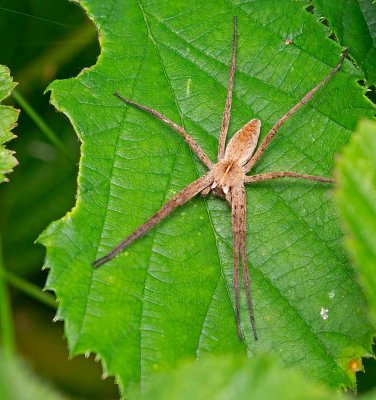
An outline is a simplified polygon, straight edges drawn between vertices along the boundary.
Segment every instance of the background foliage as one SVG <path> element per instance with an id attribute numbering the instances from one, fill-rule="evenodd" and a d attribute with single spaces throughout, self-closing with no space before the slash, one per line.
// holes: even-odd
<path id="1" fill-rule="evenodd" d="M 145 395 L 145 399 L 171 400 L 176 399 L 187 400 L 193 398 L 203 400 L 210 398 L 221 400 L 261 399 L 265 400 L 274 399 L 297 400 L 303 397 L 308 400 L 326 400 L 340 398 L 340 396 L 324 387 L 310 382 L 301 374 L 296 371 L 284 368 L 269 357 L 262 356 L 251 359 L 236 359 L 231 357 L 209 358 L 195 365 L 190 363 L 181 366 L 177 371 L 157 377 Z"/>
<path id="2" fill-rule="evenodd" d="M 362 70 L 367 81 L 370 86 L 375 85 L 376 79 L 376 42 L 375 5 L 373 1 L 355 0 L 341 0 L 334 2 L 322 0 L 314 0 L 315 10 L 318 15 L 327 20 L 335 35 L 339 42 L 351 49 L 351 55 Z"/>
<path id="3" fill-rule="evenodd" d="M 110 25 L 98 22 L 102 29 L 104 47 L 108 44 L 107 56 L 102 57 L 100 66 L 105 69 L 107 80 L 93 70 L 79 77 L 84 84 L 73 86 L 68 89 L 77 90 L 75 106 L 77 110 L 73 121 L 82 138 L 96 135 L 95 142 L 101 134 L 102 140 L 100 146 L 93 144 L 88 151 L 84 151 L 83 168 L 87 170 L 91 167 L 89 154 L 107 151 L 112 146 L 111 141 L 117 138 L 131 144 L 126 146 L 115 146 L 121 166 L 114 182 L 120 184 L 120 188 L 115 190 L 115 195 L 121 194 L 120 203 L 114 200 L 110 209 L 116 216 L 113 223 L 110 220 L 111 234 L 105 234 L 104 251 L 112 245 L 130 229 L 130 220 L 134 227 L 158 207 L 166 196 L 170 196 L 197 174 L 197 163 L 176 137 L 167 129 L 158 123 L 134 110 L 127 111 L 113 99 L 111 94 L 114 89 L 121 90 L 127 96 L 135 78 L 132 74 L 132 58 L 126 59 L 128 52 L 132 51 L 134 65 L 138 63 L 137 51 L 144 50 L 145 62 L 139 72 L 143 80 L 134 87 L 135 98 L 164 111 L 178 122 L 181 117 L 184 124 L 197 138 L 212 156 L 216 147 L 216 140 L 225 93 L 228 60 L 231 46 L 231 23 L 232 9 L 225 20 L 219 9 L 218 14 L 210 15 L 208 25 L 221 27 L 220 31 L 212 30 L 200 38 L 198 27 L 186 25 L 179 32 L 179 41 L 174 34 L 181 21 L 170 21 L 163 13 L 163 9 L 155 9 L 150 3 L 144 3 L 144 15 L 149 23 L 149 33 L 139 6 L 129 7 L 126 12 L 119 9 L 112 13 L 107 9 L 103 9 L 102 17 L 108 13 Z M 23 160 L 6 191 L 1 188 L 5 205 L 1 217 L 3 232 L 7 232 L 3 239 L 3 245 L 5 253 L 5 264 L 8 269 L 24 275 L 38 283 L 43 284 L 44 277 L 37 272 L 41 264 L 43 251 L 32 242 L 48 222 L 61 216 L 73 205 L 77 171 L 71 159 L 72 154 L 77 154 L 78 147 L 68 123 L 47 107 L 46 100 L 41 100 L 41 94 L 48 82 L 56 76 L 61 78 L 76 75 L 84 65 L 92 65 L 98 50 L 95 44 L 95 35 L 92 25 L 83 22 L 82 27 L 74 31 L 69 25 L 78 24 L 85 19 L 79 9 L 64 1 L 56 1 L 57 7 L 61 7 L 61 12 L 56 15 L 56 9 L 52 10 L 41 3 L 35 2 L 35 9 L 19 10 L 49 20 L 49 22 L 33 18 L 28 30 L 24 20 L 19 22 L 20 14 L 15 14 L 9 19 L 9 11 L 2 10 L 2 15 L 7 15 L 4 23 L 0 25 L 4 32 L 17 22 L 25 28 L 19 30 L 23 40 L 15 40 L 15 45 L 4 53 L 0 62 L 11 66 L 20 85 L 19 92 L 30 100 L 33 105 L 58 135 L 65 151 L 54 143 L 54 148 L 42 135 L 40 129 L 32 128 L 32 124 L 25 119 L 24 131 L 17 132 L 20 137 L 17 146 L 18 159 Z M 340 49 L 324 37 L 330 33 L 302 8 L 306 3 L 295 2 L 295 8 L 286 11 L 295 12 L 292 25 L 286 26 L 283 22 L 271 24 L 271 15 L 267 11 L 272 10 L 274 16 L 276 7 L 273 2 L 268 2 L 268 6 L 261 10 L 256 5 L 248 3 L 233 4 L 234 9 L 240 10 L 245 21 L 247 13 L 254 15 L 255 30 L 243 23 L 244 34 L 240 39 L 242 44 L 239 50 L 239 71 L 237 77 L 237 89 L 232 127 L 232 133 L 252 114 L 261 117 L 266 127 L 270 126 L 295 100 L 321 78 L 337 61 Z M 304 185 L 298 191 L 287 184 L 281 184 L 274 187 L 257 187 L 252 193 L 249 207 L 250 215 L 249 231 L 259 238 L 260 242 L 252 240 L 249 246 L 254 257 L 250 262 L 257 267 L 262 265 L 270 272 L 276 260 L 287 266 L 295 262 L 299 255 L 306 252 L 309 245 L 317 245 L 315 240 L 309 238 L 309 231 L 299 225 L 295 216 L 285 210 L 293 205 L 297 215 L 303 215 L 303 220 L 311 228 L 318 229 L 321 236 L 330 226 L 329 233 L 338 239 L 333 243 L 328 243 L 329 237 L 323 240 L 345 261 L 345 256 L 339 245 L 340 235 L 336 220 L 333 214 L 330 198 L 324 192 L 324 188 L 316 186 L 312 191 L 310 186 Z M 362 92 L 354 81 L 362 76 L 348 63 L 343 73 L 303 114 L 288 125 L 269 153 L 270 159 L 264 158 L 259 170 L 271 168 L 271 164 L 284 168 L 298 167 L 307 172 L 329 174 L 333 165 L 334 154 L 348 138 L 350 129 L 354 127 L 359 115 L 371 115 L 373 112 L 362 98 Z M 174 220 L 163 225 L 154 239 L 154 272 L 162 273 L 161 266 L 168 266 L 173 275 L 167 276 L 173 283 L 184 278 L 186 285 L 178 289 L 183 291 L 188 306 L 192 282 L 206 278 L 204 286 L 206 291 L 199 296 L 207 296 L 217 279 L 219 283 L 213 317 L 222 317 L 227 330 L 222 330 L 220 354 L 225 350 L 245 352 L 235 340 L 233 318 L 226 291 L 219 275 L 210 283 L 215 272 L 214 268 L 205 273 L 211 273 L 204 277 L 198 273 L 203 265 L 199 262 L 201 254 L 210 252 L 214 243 L 212 239 L 205 247 L 196 248 L 198 239 L 194 238 L 187 245 L 191 255 L 194 248 L 194 261 L 187 262 L 187 257 L 177 258 L 175 253 L 171 254 L 172 246 L 166 246 L 166 241 L 175 240 L 180 249 L 183 242 L 181 238 L 183 228 L 195 232 L 208 226 L 208 221 L 199 220 L 202 215 L 206 218 L 205 206 L 211 211 L 213 216 L 214 236 L 221 246 L 221 263 L 225 270 L 231 271 L 230 239 L 228 225 L 228 212 L 219 202 L 211 200 L 205 204 L 199 199 L 183 211 L 183 215 L 178 213 Z M 122 286 L 127 287 L 129 280 L 124 271 L 113 265 L 111 272 L 103 270 L 101 277 L 95 284 L 93 297 L 88 298 L 89 312 L 95 314 L 95 319 L 87 314 L 82 337 L 72 338 L 67 327 L 73 352 L 98 350 L 98 343 L 92 340 L 94 332 L 101 329 L 106 321 L 106 311 L 112 318 L 118 306 L 114 291 L 123 298 Z M 31 334 L 28 339 L 33 343 L 23 343 L 19 334 L 20 347 L 30 355 L 31 348 L 35 348 L 34 359 L 43 358 L 40 362 L 34 361 L 34 365 L 46 375 L 55 380 L 63 372 L 52 373 L 47 354 L 57 353 L 55 344 L 48 351 L 47 329 L 36 328 L 34 338 Z M 269 260 L 271 249 L 267 247 L 269 236 L 262 237 L 262 229 L 270 219 L 270 215 L 265 215 L 265 211 L 272 212 L 275 225 L 268 227 L 266 233 L 280 228 L 285 229 L 287 236 L 295 231 L 297 243 L 292 236 L 287 244 L 289 251 L 276 256 L 273 262 Z M 300 325 L 296 326 L 296 317 L 290 316 L 291 306 L 287 304 L 271 315 L 270 324 L 276 320 L 280 325 L 281 334 L 288 338 L 292 331 L 296 331 L 298 337 L 293 339 L 293 344 L 284 344 L 285 349 L 291 349 L 300 334 L 304 331 Z M 80 187 L 84 189 L 79 198 L 79 205 L 84 195 L 87 199 L 94 192 L 96 201 L 102 202 L 98 208 L 100 212 L 107 210 L 102 201 L 106 198 L 106 179 L 97 175 L 94 182 L 80 178 Z M 270 299 L 270 290 L 256 274 L 255 290 L 260 315 L 267 316 L 273 302 L 282 304 L 277 291 Z M 135 263 L 136 258 L 140 256 L 150 244 L 150 238 L 145 238 L 143 243 L 137 244 L 128 255 L 126 262 L 128 267 L 134 265 L 132 269 L 132 283 L 142 288 L 142 284 L 134 273 L 143 273 L 141 262 Z M 85 383 L 75 377 L 76 373 L 72 372 L 69 384 L 69 376 L 65 375 L 58 384 L 63 385 L 77 394 L 90 391 L 91 396 L 102 396 L 98 389 L 92 387 L 92 382 L 99 380 L 93 377 L 85 388 Z M 80 293 L 87 279 L 91 258 L 83 253 L 80 260 L 76 260 L 73 267 L 76 290 Z M 20 303 L 20 308 L 15 306 L 16 311 L 20 309 L 18 331 L 26 324 L 28 332 L 30 328 L 30 316 L 36 316 L 29 306 L 25 307 L 19 294 L 15 293 L 14 305 Z M 353 321 L 364 321 L 357 324 L 360 328 L 353 338 L 367 348 L 368 327 L 364 326 L 365 318 L 355 310 L 352 314 Z M 143 173 L 149 169 L 153 172 L 157 168 L 162 169 L 163 175 L 154 177 L 150 192 L 146 196 L 139 185 L 148 177 Z M 127 215 L 124 187 L 133 189 L 129 202 L 133 203 L 138 194 L 143 207 Z M 62 97 L 70 83 L 57 83 L 54 90 L 55 102 L 60 108 L 71 107 L 72 103 L 65 105 Z M 345 371 L 351 358 L 364 352 L 360 347 L 355 349 L 351 344 L 352 353 L 345 354 L 339 369 L 332 376 L 336 376 L 341 369 Z M 250 48 L 250 42 L 254 42 L 256 38 L 270 47 L 267 57 L 261 53 L 259 45 Z M 101 162 L 95 161 L 95 166 L 99 173 L 104 173 L 111 160 L 105 156 Z M 114 363 L 113 351 L 109 349 L 105 359 L 109 362 L 111 371 L 119 374 L 119 368 Z M 115 316 L 122 321 L 121 328 L 127 327 L 126 316 L 132 316 L 126 307 Z M 348 90 L 349 104 L 344 103 L 338 94 L 337 86 L 343 90 L 344 84 Z M 166 184 L 166 177 L 171 175 L 171 167 L 175 153 L 180 155 L 181 162 L 174 165 L 174 173 L 170 178 L 170 186 Z M 277 70 L 270 61 L 273 54 L 269 52 L 277 42 L 279 46 L 274 58 L 279 56 Z M 169 289 L 164 291 L 165 300 L 175 303 L 176 297 Z M 327 152 L 323 155 L 318 152 L 318 148 L 311 146 L 312 140 L 327 148 Z M 342 377 L 331 380 L 330 384 L 350 383 L 349 378 Z M 340 128 L 341 134 L 332 138 L 340 115 L 343 124 Z M 130 46 L 131 40 L 127 35 L 128 43 L 122 37 L 133 28 L 134 47 Z M 322 301 L 314 304 L 308 300 L 307 314 L 314 307 L 318 307 L 318 317 Z M 159 358 L 159 368 L 164 369 L 171 361 L 164 352 L 162 366 Z M 174 344 L 190 343 L 191 339 L 182 334 Z M 50 47 L 39 56 L 36 48 L 42 48 L 47 37 Z M 141 151 L 152 153 L 152 165 L 147 164 Z M 58 15 L 68 15 L 69 19 L 55 23 L 50 20 Z M 192 350 L 197 348 L 184 345 L 180 348 L 184 354 L 192 354 Z M 185 314 L 184 319 L 194 325 L 197 315 Z M 28 46 L 21 43 L 35 43 L 24 51 L 16 51 L 17 46 Z M 286 246 L 287 239 L 279 236 L 283 231 L 276 231 L 282 247 Z M 137 346 L 133 347 L 128 344 L 119 347 L 127 351 L 137 351 Z M 303 368 L 314 368 L 308 360 L 299 361 Z M 207 305 L 197 298 L 197 306 L 205 312 Z M 70 214 L 65 220 L 67 228 L 74 227 Z M 88 229 L 85 246 L 91 247 L 91 233 Z M 329 287 L 323 286 L 320 293 L 328 297 L 330 292 Z M 124 156 L 132 159 L 126 162 L 127 170 L 124 174 L 122 160 Z M 126 24 L 122 14 L 135 21 L 134 25 Z M 355 289 L 354 300 L 361 307 L 362 302 Z M 102 183 L 98 190 L 92 191 L 92 182 Z M 66 285 L 65 294 L 71 295 L 73 286 Z M 138 365 L 138 361 L 130 363 L 130 374 Z M 86 5 L 92 12 L 96 4 L 93 0 Z M 213 230 L 203 231 L 204 238 L 213 235 Z M 116 278 L 117 284 L 109 284 L 104 279 Z M 294 46 L 286 46 L 285 39 L 293 39 Z M 160 59 L 156 58 L 155 47 L 161 48 Z M 179 309 L 171 313 L 176 317 L 183 309 L 179 303 Z M 318 119 L 316 124 L 304 122 L 313 117 Z M 173 331 L 176 327 L 167 320 L 167 327 Z M 146 46 L 139 48 L 137 40 L 143 40 Z M 278 340 L 278 335 L 267 339 L 270 343 Z M 171 101 L 171 92 L 176 93 L 176 103 Z M 124 130 L 119 130 L 126 111 Z M 292 269 L 293 280 L 298 278 L 296 269 Z M 214 343 L 208 343 L 207 348 L 212 350 L 216 348 Z M 259 321 L 266 331 L 268 321 Z M 103 340 L 104 346 L 109 337 L 104 331 Z M 283 282 L 283 269 L 272 273 L 281 273 L 280 282 Z M 150 368 L 154 365 L 146 357 L 145 362 Z M 306 42 L 307 38 L 304 34 L 311 35 L 315 39 Z M 55 286 L 57 281 L 51 276 L 50 285 Z M 309 272 L 309 261 L 302 262 Z M 294 352 L 287 362 L 294 363 Z M 248 351 L 252 351 L 254 344 L 249 342 Z M 280 292 L 290 297 L 290 293 L 284 289 Z M 86 299 L 82 297 L 71 301 L 81 302 Z M 104 58 L 112 62 L 112 66 L 105 64 Z M 335 283 L 335 275 L 330 275 L 332 279 L 329 284 Z M 77 313 L 71 321 L 77 320 L 81 317 Z M 261 205 L 252 211 L 252 206 L 257 203 Z M 356 100 L 358 110 L 354 112 L 353 107 Z M 80 232 L 78 243 L 82 243 L 82 232 Z M 329 114 L 322 115 L 321 110 L 328 110 Z M 75 314 L 80 308 L 71 306 Z M 161 164 L 161 155 L 168 162 Z M 14 2 L 10 9 L 21 5 Z M 304 202 L 311 205 L 307 212 Z M 181 274 L 182 265 L 188 268 Z M 96 302 L 107 303 L 105 308 Z M 149 283 L 153 283 L 154 276 L 150 276 Z M 341 297 L 337 297 L 339 311 Z M 158 98 L 152 93 L 158 89 Z M 134 170 L 134 166 L 139 166 L 141 171 Z M 213 267 L 219 264 L 217 260 L 212 263 Z M 302 274 L 306 271 L 299 263 Z M 317 295 L 315 287 L 310 293 Z M 317 209 L 318 204 L 323 203 L 324 198 L 324 205 Z M 100 285 L 107 285 L 102 292 Z M 332 348 L 335 354 L 341 350 Z M 327 274 L 325 267 L 320 273 Z M 108 292 L 113 301 L 109 303 Z M 265 248 L 257 247 L 261 242 Z M 117 39 L 116 32 L 122 32 Z M 159 67 L 165 65 L 165 72 Z M 140 120 L 147 129 L 140 126 Z M 50 232 L 61 225 L 55 225 Z M 294 284 L 285 288 L 291 290 Z M 168 10 L 173 14 L 177 9 Z M 309 318 L 306 313 L 302 320 Z M 201 22 L 196 15 L 196 23 Z M 112 34 L 116 38 L 108 40 Z M 58 340 L 60 345 L 61 338 L 58 333 Z M 65 260 L 61 267 L 66 268 Z M 48 235 L 46 241 L 53 239 Z M 300 297 L 293 299 L 298 303 Z M 296 48 L 303 49 L 301 54 Z M 166 79 L 164 72 L 171 78 Z M 96 125 L 100 121 L 104 126 Z M 210 322 L 213 329 L 215 322 Z M 91 319 L 99 324 L 89 322 Z M 175 358 L 177 354 L 168 355 Z M 149 34 L 153 37 L 157 45 L 153 41 Z M 24 69 L 20 65 L 28 65 Z M 26 181 L 34 183 L 26 185 Z M 195 217 L 199 221 L 192 222 Z M 208 260 L 204 260 L 207 268 Z M 348 284 L 353 280 L 350 276 Z M 267 33 L 273 28 L 272 34 Z M 353 288 L 352 283 L 347 289 Z M 119 218 L 124 218 L 124 224 Z M 61 358 L 66 358 L 63 352 Z M 171 87 L 166 86 L 170 81 Z M 217 308 L 222 304 L 223 309 Z M 182 63 L 183 58 L 188 60 Z M 98 293 L 104 296 L 99 298 Z M 92 93 L 88 93 L 89 87 Z M 308 234 L 308 238 L 302 232 Z"/>
<path id="4" fill-rule="evenodd" d="M 15 127 L 18 114 L 18 110 L 8 106 L 0 105 L 0 182 L 7 181 L 5 174 L 9 173 L 17 163 L 12 151 L 5 148 L 5 144 L 16 136 L 10 131 Z M 2 101 L 9 96 L 12 90 L 17 85 L 12 80 L 9 70 L 7 67 L 0 65 L 0 101 Z"/>
<path id="5" fill-rule="evenodd" d="M 376 324 L 376 267 L 375 262 L 376 234 L 376 210 L 374 201 L 376 197 L 376 168 L 374 155 L 376 150 L 376 121 L 362 120 L 351 139 L 350 143 L 345 149 L 338 163 L 338 176 L 339 186 L 337 190 L 337 196 L 340 210 L 348 232 L 347 243 L 359 273 L 361 283 L 367 296 L 374 325 Z"/>
<path id="6" fill-rule="evenodd" d="M 36 0 L 32 2 L 4 0 L 0 8 L 0 34 L 1 46 L 0 63 L 8 66 L 15 81 L 20 82 L 16 89 L 34 108 L 37 113 L 56 134 L 71 156 L 70 160 L 50 141 L 19 104 L 14 102 L 16 108 L 22 108 L 15 133 L 17 137 L 9 146 L 16 154 L 19 164 L 9 177 L 10 182 L 0 186 L 1 209 L 0 217 L 3 263 L 7 270 L 24 278 L 38 287 L 38 292 L 44 286 L 47 274 L 41 270 L 45 254 L 43 247 L 35 244 L 35 240 L 48 223 L 62 216 L 73 206 L 76 188 L 79 145 L 75 133 L 67 120 L 50 106 L 48 97 L 43 94 L 49 82 L 56 77 L 66 78 L 76 75 L 84 67 L 94 63 L 99 52 L 96 30 L 81 8 L 67 0 L 58 0 L 51 2 Z M 35 372 L 52 382 L 67 394 L 79 398 L 117 398 L 118 390 L 111 380 L 101 380 L 102 371 L 99 364 L 81 357 L 69 361 L 66 344 L 63 340 L 63 326 L 59 323 L 51 324 L 56 312 L 56 302 L 47 300 L 49 307 L 25 293 L 23 284 L 13 282 L 10 290 L 17 349 L 30 364 Z"/>

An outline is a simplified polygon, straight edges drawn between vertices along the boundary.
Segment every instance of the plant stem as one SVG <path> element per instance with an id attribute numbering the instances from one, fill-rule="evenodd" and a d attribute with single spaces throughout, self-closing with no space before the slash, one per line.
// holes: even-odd
<path id="1" fill-rule="evenodd" d="M 56 309 L 57 307 L 56 302 L 53 296 L 48 293 L 42 291 L 40 287 L 27 281 L 20 277 L 10 272 L 0 268 L 0 278 L 6 279 L 9 283 L 20 291 L 24 293 L 38 301 L 52 308 Z"/>
<path id="2" fill-rule="evenodd" d="M 15 349 L 14 332 L 12 316 L 10 301 L 10 298 L 6 283 L 3 277 L 4 269 L 2 253 L 1 244 L 0 242 L 0 308 L 0 322 L 1 344 L 5 355 L 9 356 L 13 354 Z"/>
<path id="3" fill-rule="evenodd" d="M 38 114 L 30 104 L 18 91 L 14 90 L 11 94 L 16 101 L 26 113 L 34 122 L 51 142 L 71 161 L 73 160 L 71 155 L 67 149 L 55 133 L 45 122 Z"/>

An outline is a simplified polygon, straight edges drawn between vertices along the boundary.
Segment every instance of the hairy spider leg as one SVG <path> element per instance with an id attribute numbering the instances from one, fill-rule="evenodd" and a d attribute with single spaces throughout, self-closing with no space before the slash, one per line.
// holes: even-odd
<path id="1" fill-rule="evenodd" d="M 241 257 L 244 281 L 246 292 L 249 315 L 255 341 L 258 339 L 254 315 L 253 304 L 250 287 L 249 273 L 248 268 L 246 254 L 246 205 L 244 185 L 242 184 L 234 187 L 231 193 L 232 216 L 233 232 L 233 243 L 234 265 L 234 279 L 235 301 L 235 307 L 239 337 L 242 341 L 242 335 L 240 323 L 239 298 L 239 252 Z"/>
<path id="2" fill-rule="evenodd" d="M 232 100 L 232 95 L 234 79 L 236 62 L 237 38 L 237 19 L 234 15 L 233 26 L 233 46 L 231 62 L 229 75 L 227 95 L 225 104 L 225 108 L 223 114 L 221 129 L 218 146 L 218 161 L 224 157 L 226 144 L 226 139 L 230 120 Z"/>
<path id="3" fill-rule="evenodd" d="M 287 177 L 292 178 L 296 178 L 317 181 L 325 183 L 335 183 L 334 179 L 325 177 L 317 176 L 310 175 L 293 172 L 279 171 L 281 172 L 270 172 L 258 174 L 250 176 L 246 176 L 244 183 L 252 183 Z"/>
<path id="4" fill-rule="evenodd" d="M 282 126 L 284 122 L 311 99 L 317 91 L 323 87 L 340 69 L 348 53 L 348 49 L 345 49 L 342 54 L 340 61 L 322 81 L 305 95 L 297 104 L 293 107 L 282 117 L 276 122 L 269 132 L 265 137 L 258 148 L 255 153 L 245 166 L 246 174 L 252 168 L 259 159 L 263 153 L 267 148 L 280 127 Z"/>
<path id="5" fill-rule="evenodd" d="M 146 233 L 163 219 L 174 211 L 179 206 L 184 204 L 212 183 L 212 175 L 209 171 L 209 173 L 196 180 L 182 190 L 166 203 L 162 207 L 159 211 L 158 211 L 142 225 L 110 251 L 108 254 L 94 261 L 93 266 L 97 268 L 112 259 L 121 252 L 135 240 Z"/>
<path id="6" fill-rule="evenodd" d="M 115 91 L 114 95 L 119 99 L 125 103 L 132 106 L 145 111 L 152 115 L 156 118 L 162 121 L 179 133 L 194 152 L 209 170 L 212 168 L 213 164 L 209 158 L 200 146 L 185 130 L 185 129 L 168 119 L 164 115 L 157 111 L 151 108 L 135 102 L 129 99 L 125 98 L 121 95 Z"/>

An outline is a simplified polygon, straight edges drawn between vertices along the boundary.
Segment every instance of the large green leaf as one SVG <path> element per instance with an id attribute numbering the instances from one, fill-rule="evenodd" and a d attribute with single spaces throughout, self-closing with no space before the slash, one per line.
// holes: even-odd
<path id="1" fill-rule="evenodd" d="M 193 399 L 200 400 L 212 399 L 223 400 L 272 400 L 276 399 L 285 400 L 329 400 L 340 399 L 339 394 L 334 393 L 322 386 L 311 383 L 296 371 L 284 368 L 269 357 L 259 356 L 250 360 L 226 356 L 228 357 L 211 357 L 196 363 L 186 363 L 171 373 L 156 377 L 142 398 L 146 400 L 189 400 Z"/>
<path id="2" fill-rule="evenodd" d="M 16 136 L 10 131 L 15 127 L 19 111 L 10 106 L 0 105 L 0 182 L 9 180 L 4 176 L 13 170 L 14 166 L 17 166 L 17 161 L 13 155 L 14 152 L 5 148 L 4 144 Z M 9 96 L 12 90 L 17 85 L 12 80 L 9 69 L 6 66 L 0 65 L 0 102 Z"/>
<path id="3" fill-rule="evenodd" d="M 320 15 L 327 19 L 336 36 L 341 44 L 350 48 L 350 53 L 363 71 L 368 81 L 369 85 L 374 85 L 376 81 L 376 2 L 368 0 L 340 0 L 336 1 L 318 0 L 313 0 L 316 12 Z"/>
<path id="4" fill-rule="evenodd" d="M 275 353 L 286 365 L 293 365 L 315 378 L 336 387 L 354 384 L 354 374 L 349 363 L 370 351 L 371 331 L 365 315 L 365 303 L 341 245 L 341 233 L 327 186 L 308 182 L 287 181 L 256 185 L 247 189 L 247 246 L 256 317 L 260 340 L 253 341 L 243 297 L 242 320 L 246 338 L 244 346 L 238 339 L 233 309 L 231 224 L 228 206 L 219 199 L 198 198 L 181 208 L 110 263 L 95 272 L 91 264 L 142 223 L 172 195 L 203 173 L 203 168 L 175 132 L 143 112 L 123 106 L 113 95 L 114 91 L 157 109 L 187 128 L 214 161 L 226 91 L 230 57 L 233 14 L 238 16 L 239 46 L 232 118 L 230 128 L 231 135 L 252 117 L 263 120 L 262 135 L 338 62 L 341 48 L 327 37 L 328 30 L 304 9 L 305 1 L 221 2 L 179 1 L 153 2 L 141 0 L 104 2 L 93 0 L 81 2 L 100 30 L 102 52 L 95 67 L 84 71 L 77 78 L 55 82 L 50 86 L 53 104 L 70 118 L 82 143 L 76 207 L 62 219 L 50 225 L 39 240 L 47 247 L 46 267 L 51 268 L 47 285 L 60 298 L 59 317 L 63 318 L 71 354 L 94 351 L 100 356 L 107 371 L 115 375 L 124 387 L 130 382 L 146 381 L 153 372 L 171 368 L 183 358 L 215 353 L 240 352 L 250 356 L 261 351 Z M 330 175 L 335 154 L 346 143 L 359 115 L 371 115 L 375 111 L 356 82 L 360 76 L 351 63 L 346 62 L 341 71 L 316 97 L 284 126 L 256 168 L 258 172 L 272 170 L 294 170 L 313 174 Z"/>
<path id="5" fill-rule="evenodd" d="M 375 158 L 376 150 L 376 122 L 365 120 L 360 123 L 350 143 L 345 148 L 342 155 L 337 164 L 338 185 L 337 194 L 339 208 L 348 232 L 347 243 L 358 270 L 361 283 L 369 299 L 374 322 L 376 322 L 376 162 Z"/>

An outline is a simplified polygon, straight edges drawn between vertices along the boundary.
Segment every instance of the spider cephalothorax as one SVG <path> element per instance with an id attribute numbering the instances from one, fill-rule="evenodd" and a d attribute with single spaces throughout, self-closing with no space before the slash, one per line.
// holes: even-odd
<path id="1" fill-rule="evenodd" d="M 240 183 L 243 184 L 246 176 L 246 170 L 245 166 L 251 157 L 255 150 L 260 132 L 261 122 L 257 119 L 252 119 L 233 136 L 226 148 L 224 157 L 218 161 L 219 162 L 212 167 L 212 174 L 213 182 L 210 189 L 220 189 L 226 196 L 230 192 L 232 188 Z"/>
<path id="2" fill-rule="evenodd" d="M 127 104 L 143 110 L 161 120 L 179 133 L 203 163 L 209 170 L 206 174 L 193 182 L 177 194 L 148 220 L 107 254 L 93 263 L 94 267 L 99 267 L 117 255 L 136 239 L 141 236 L 175 210 L 179 206 L 185 203 L 199 193 L 206 195 L 211 191 L 215 194 L 226 199 L 231 205 L 232 213 L 234 269 L 235 313 L 239 337 L 242 338 L 239 308 L 239 261 L 241 260 L 250 318 L 255 340 L 257 336 L 250 287 L 246 256 L 246 217 L 245 184 L 285 177 L 305 179 L 327 183 L 334 182 L 330 178 L 308 175 L 296 172 L 278 171 L 252 175 L 246 175 L 259 159 L 280 127 L 289 117 L 310 100 L 321 87 L 339 71 L 347 53 L 347 49 L 343 52 L 340 62 L 319 84 L 310 91 L 291 109 L 275 123 L 256 150 L 258 139 L 260 134 L 261 122 L 257 119 L 252 119 L 237 132 L 226 146 L 226 138 L 229 125 L 235 69 L 237 36 L 236 25 L 236 17 L 234 17 L 234 25 L 233 46 L 227 95 L 219 139 L 217 163 L 213 163 L 198 144 L 184 129 L 168 119 L 157 111 L 128 99 L 115 92 L 115 96 Z"/>

